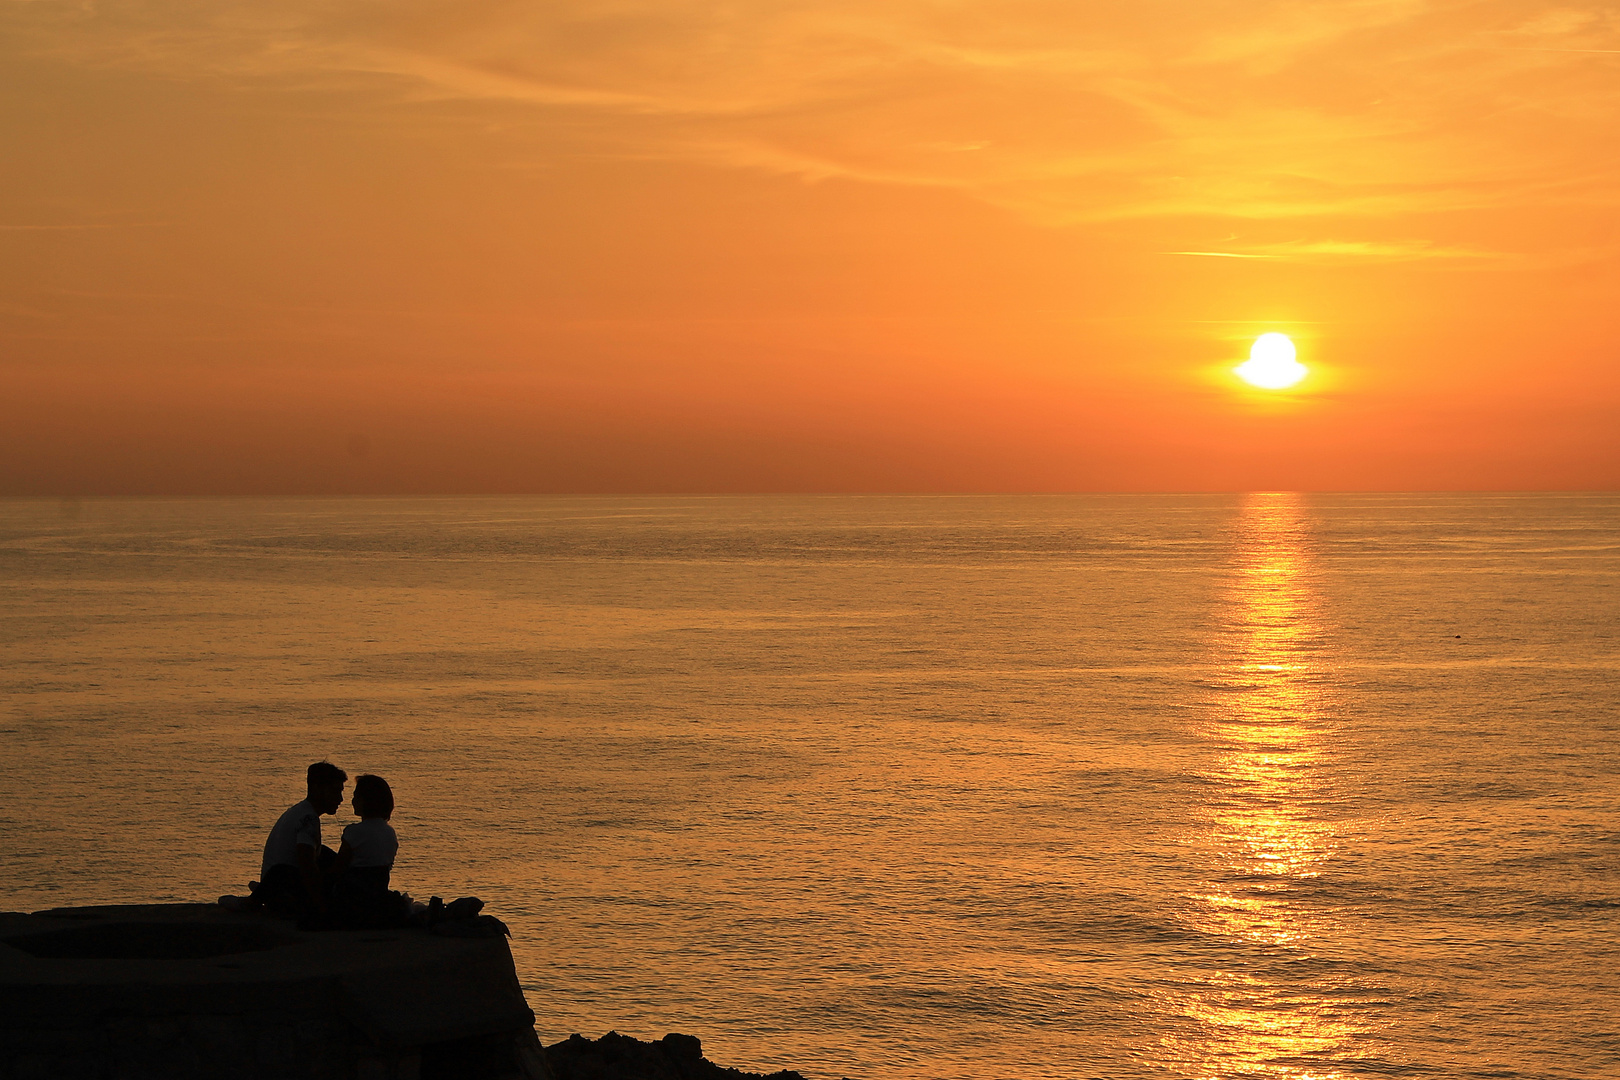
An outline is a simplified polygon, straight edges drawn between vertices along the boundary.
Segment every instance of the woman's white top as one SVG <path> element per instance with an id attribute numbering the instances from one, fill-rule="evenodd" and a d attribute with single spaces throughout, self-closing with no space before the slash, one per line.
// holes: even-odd
<path id="1" fill-rule="evenodd" d="M 343 830 L 342 839 L 349 846 L 352 856 L 349 865 L 355 867 L 392 867 L 398 848 L 397 835 L 387 820 L 380 818 L 369 818 L 348 826 Z"/>

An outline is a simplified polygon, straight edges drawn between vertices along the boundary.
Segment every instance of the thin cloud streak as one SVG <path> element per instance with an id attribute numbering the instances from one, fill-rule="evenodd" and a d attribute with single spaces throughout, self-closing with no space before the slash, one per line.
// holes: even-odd
<path id="1" fill-rule="evenodd" d="M 87 231 L 163 227 L 172 226 L 174 222 L 164 221 L 148 222 L 104 223 L 60 223 L 38 224 L 0 224 L 0 231 L 21 232 L 42 231 L 46 232 L 61 231 Z"/>
<path id="2" fill-rule="evenodd" d="M 1310 262 L 1343 262 L 1496 261 L 1513 258 L 1503 253 L 1463 247 L 1437 245 L 1424 241 L 1392 242 L 1320 240 L 1316 241 L 1293 241 L 1263 245 L 1246 252 L 1185 250 L 1160 252 L 1165 255 L 1247 259 L 1286 260 Z"/>
<path id="3" fill-rule="evenodd" d="M 1178 256 L 1190 256 L 1240 259 L 1266 259 L 1276 257 L 1268 255 L 1211 251 L 1167 251 L 1159 254 Z"/>

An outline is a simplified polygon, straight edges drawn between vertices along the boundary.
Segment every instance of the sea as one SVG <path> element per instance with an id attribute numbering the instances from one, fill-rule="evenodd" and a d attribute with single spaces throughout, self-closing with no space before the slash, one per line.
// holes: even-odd
<path id="1" fill-rule="evenodd" d="M 542 1037 L 696 1034 L 714 1062 L 747 1070 L 797 1069 L 812 1080 L 1620 1078 L 1620 496 L 1612 494 L 1258 494 L 996 497 L 570 497 L 0 500 L 0 909 L 211 900 L 256 878 L 265 833 L 320 758 L 391 781 L 401 846 L 393 883 L 417 898 L 479 896 L 511 929 L 515 963 Z"/>

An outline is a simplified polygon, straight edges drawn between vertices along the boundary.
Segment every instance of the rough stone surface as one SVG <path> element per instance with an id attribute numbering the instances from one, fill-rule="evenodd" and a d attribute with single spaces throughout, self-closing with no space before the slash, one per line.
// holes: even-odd
<path id="1" fill-rule="evenodd" d="M 576 1034 L 545 1049 L 554 1080 L 805 1080 L 798 1072 L 781 1071 L 767 1075 L 745 1072 L 716 1065 L 703 1058 L 700 1040 L 692 1035 L 672 1033 L 659 1040 L 645 1042 L 610 1031 L 598 1040 L 588 1040 Z"/>
<path id="2" fill-rule="evenodd" d="M 0 913 L 0 1080 L 116 1080 L 229 1078 L 251 1080 L 550 1080 L 505 939 L 443 937 L 412 929 L 309 933 L 261 916 L 229 913 L 211 904 L 58 909 L 34 914 Z"/>

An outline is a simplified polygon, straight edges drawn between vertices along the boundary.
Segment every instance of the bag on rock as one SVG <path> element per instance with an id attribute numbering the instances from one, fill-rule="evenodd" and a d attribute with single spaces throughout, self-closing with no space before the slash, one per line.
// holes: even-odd
<path id="1" fill-rule="evenodd" d="M 461 938 L 485 938 L 510 937 L 510 931 L 504 922 L 493 916 L 487 915 L 476 915 L 470 918 L 446 919 L 430 927 L 430 932 L 438 936 Z"/>

